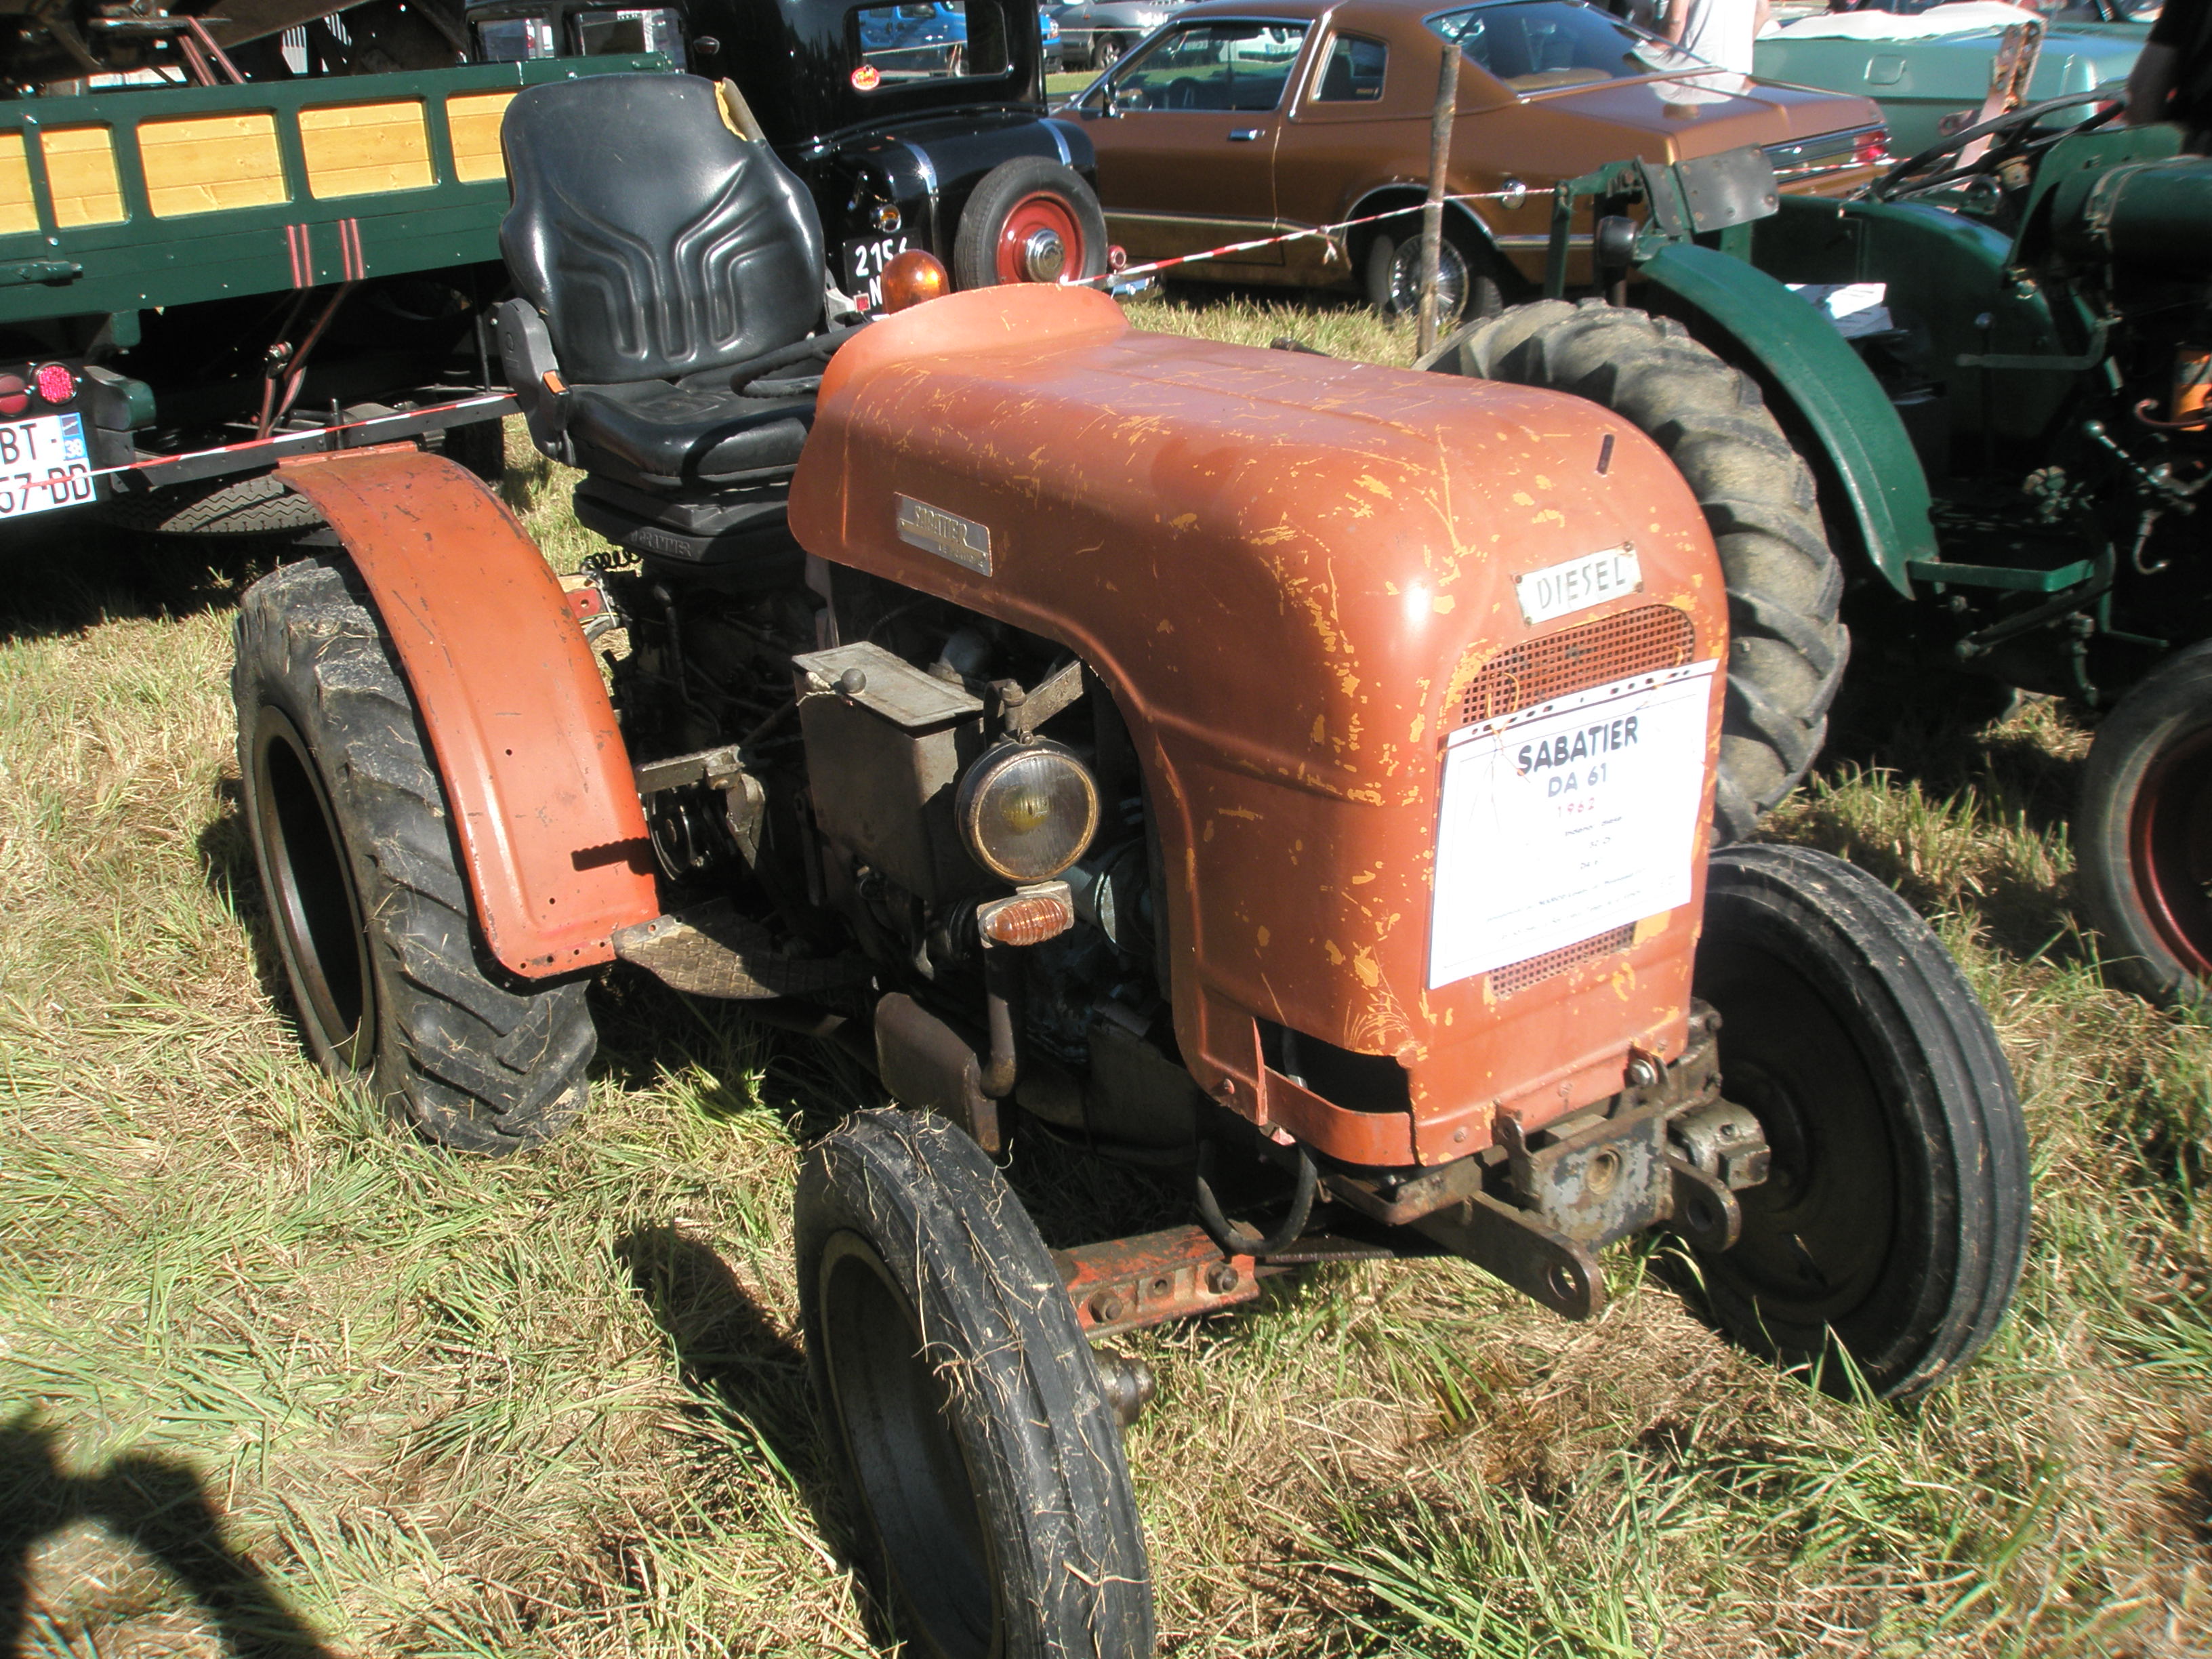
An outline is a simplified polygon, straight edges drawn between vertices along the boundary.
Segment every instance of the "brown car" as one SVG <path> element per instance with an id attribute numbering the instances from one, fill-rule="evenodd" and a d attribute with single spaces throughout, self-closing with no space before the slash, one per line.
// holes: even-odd
<path id="1" fill-rule="evenodd" d="M 1456 194 L 1528 187 L 1525 200 L 1451 204 L 1442 280 L 1447 313 L 1491 309 L 1540 278 L 1553 183 L 1631 156 L 1668 162 L 1755 143 L 1765 148 L 1780 173 L 1823 169 L 1794 185 L 1828 192 L 1856 185 L 1887 149 L 1879 108 L 1861 98 L 1759 82 L 1714 66 L 1578 0 L 1492 0 L 1449 7 L 1378 0 L 1278 0 L 1262 4 L 1209 0 L 1184 9 L 1063 112 L 1084 122 L 1097 150 L 1098 190 L 1112 235 L 1136 262 L 1169 258 L 1302 227 L 1335 223 L 1418 202 L 1425 191 L 1442 42 L 1455 41 L 1463 52 L 1449 186 Z M 1419 215 L 1407 214 L 1331 239 L 1307 238 L 1181 267 L 1178 276 L 1306 287 L 1358 287 L 1389 314 L 1409 308 L 1416 293 Z"/>

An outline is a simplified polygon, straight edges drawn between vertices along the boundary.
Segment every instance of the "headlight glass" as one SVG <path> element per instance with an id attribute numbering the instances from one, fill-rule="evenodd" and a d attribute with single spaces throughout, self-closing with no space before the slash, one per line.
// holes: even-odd
<path id="1" fill-rule="evenodd" d="M 963 836 L 973 857 L 994 875 L 1017 884 L 1042 881 L 1060 873 L 1083 855 L 1097 830 L 1099 815 L 1098 793 L 1091 774 L 1073 754 L 1054 744 L 1005 743 L 990 750 L 969 769 L 957 796 L 957 813 Z"/>

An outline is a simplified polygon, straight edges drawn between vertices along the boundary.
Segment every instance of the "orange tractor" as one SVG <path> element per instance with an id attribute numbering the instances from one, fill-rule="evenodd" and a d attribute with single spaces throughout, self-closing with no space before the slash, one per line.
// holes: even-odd
<path id="1" fill-rule="evenodd" d="M 1697 1255 L 1712 1318 L 1758 1352 L 1903 1395 L 1962 1366 L 1998 1323 L 2019 1274 L 2028 1208 L 2026 1144 L 2013 1082 L 1984 1014 L 1928 928 L 1893 894 L 1847 864 L 1800 848 L 1712 845 L 1730 660 L 1729 599 L 1706 512 L 1653 441 L 1606 408 L 1546 392 L 1140 334 L 1103 295 L 1033 286 L 958 293 L 861 324 L 842 322 L 810 200 L 767 150 L 734 136 L 706 81 L 612 75 L 526 90 L 505 118 L 514 201 L 502 238 L 519 295 L 499 319 L 503 356 L 539 448 L 583 469 L 575 511 L 617 548 L 566 592 L 511 516 L 473 477 L 434 455 L 371 453 L 290 469 L 343 546 L 283 568 L 249 592 L 239 622 L 235 689 L 250 822 L 308 1046 L 435 1142 L 494 1153 L 533 1146 L 583 1107 L 593 1048 L 589 981 L 616 959 L 776 1023 L 858 1040 L 896 1106 L 859 1111 L 807 1150 L 795 1203 L 805 1340 L 858 1519 L 854 1547 L 901 1632 L 927 1655 L 1146 1655 L 1153 1644 L 1147 1557 L 1118 1430 L 1146 1391 L 1102 1339 L 1254 1299 L 1267 1274 L 1327 1260 L 1456 1252 L 1570 1318 L 1602 1310 L 1606 1246 L 1668 1227 Z M 1048 1249 L 999 1166 L 1027 1137 L 1056 1138 L 1182 1183 L 1193 1219 L 1169 1231 Z"/>

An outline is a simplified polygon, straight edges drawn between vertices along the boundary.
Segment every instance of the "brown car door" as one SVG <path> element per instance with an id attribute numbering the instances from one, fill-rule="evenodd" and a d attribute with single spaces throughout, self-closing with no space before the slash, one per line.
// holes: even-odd
<path id="1" fill-rule="evenodd" d="M 1276 221 L 1272 166 L 1288 97 L 1297 81 L 1309 24 L 1294 21 L 1206 20 L 1170 30 L 1122 63 L 1097 96 L 1073 112 L 1085 118 L 1097 150 L 1099 193 L 1112 237 L 1137 261 L 1170 257 L 1268 233 Z M 1280 265 L 1284 257 L 1279 246 L 1239 257 L 1238 263 Z"/>

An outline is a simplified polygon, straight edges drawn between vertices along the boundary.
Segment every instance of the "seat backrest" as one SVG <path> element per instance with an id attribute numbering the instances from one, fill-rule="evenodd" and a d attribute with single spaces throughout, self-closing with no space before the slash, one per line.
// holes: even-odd
<path id="1" fill-rule="evenodd" d="M 696 76 L 612 73 L 529 87 L 510 102 L 501 131 L 514 202 L 501 225 L 501 246 L 517 290 L 543 313 L 564 375 L 574 384 L 606 384 L 678 376 L 759 356 L 805 337 L 822 315 L 825 275 L 820 220 L 805 188 L 764 145 L 743 140 L 724 122 L 714 85 Z"/>

